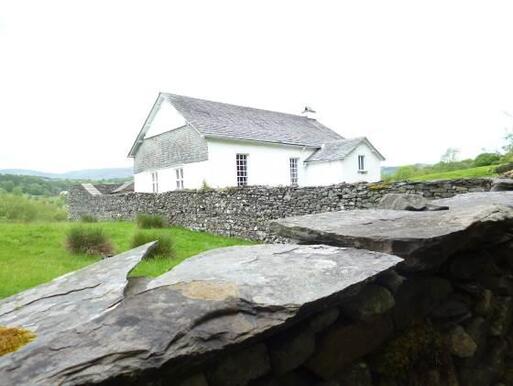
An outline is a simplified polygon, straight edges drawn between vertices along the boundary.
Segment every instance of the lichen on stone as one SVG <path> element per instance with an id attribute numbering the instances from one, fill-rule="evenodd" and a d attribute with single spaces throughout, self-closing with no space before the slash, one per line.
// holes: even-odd
<path id="1" fill-rule="evenodd" d="M 443 344 L 443 340 L 440 333 L 429 323 L 423 323 L 414 325 L 400 335 L 388 342 L 372 359 L 374 371 L 387 378 L 398 379 L 403 379 L 407 377 L 410 371 L 414 369 L 419 362 L 428 367 L 433 366 L 439 363 Z"/>
<path id="2" fill-rule="evenodd" d="M 0 326 L 0 356 L 2 356 L 15 351 L 27 344 L 31 341 L 36 337 L 34 333 L 26 329 L 15 327 L 10 327 Z"/>
<path id="3" fill-rule="evenodd" d="M 372 191 L 377 191 L 387 189 L 389 189 L 393 186 L 389 183 L 383 182 L 379 182 L 377 183 L 372 183 L 368 184 L 368 189 Z"/>

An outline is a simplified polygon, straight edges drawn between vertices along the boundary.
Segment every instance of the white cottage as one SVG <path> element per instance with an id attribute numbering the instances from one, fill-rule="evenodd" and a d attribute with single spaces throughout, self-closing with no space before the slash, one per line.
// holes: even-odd
<path id="1" fill-rule="evenodd" d="M 160 93 L 129 153 L 129 157 L 134 158 L 135 192 L 162 192 L 180 189 L 196 189 L 206 185 L 213 188 L 250 185 L 284 186 L 288 185 L 301 186 L 329 185 L 343 182 L 380 181 L 380 163 L 385 159 L 366 137 L 346 139 L 314 119 L 309 117 L 233 105 L 164 93 Z"/>

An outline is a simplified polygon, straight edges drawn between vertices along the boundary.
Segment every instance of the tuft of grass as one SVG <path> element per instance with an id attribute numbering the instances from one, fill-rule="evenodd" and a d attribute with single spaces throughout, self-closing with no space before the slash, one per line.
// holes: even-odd
<path id="1" fill-rule="evenodd" d="M 158 228 L 164 228 L 168 225 L 166 220 L 162 216 L 156 215 L 142 214 L 138 214 L 136 218 L 136 222 L 139 228 L 145 229 Z"/>
<path id="2" fill-rule="evenodd" d="M 95 216 L 89 215 L 82 215 L 80 218 L 80 222 L 87 223 L 94 223 L 98 222 L 97 218 Z"/>
<path id="3" fill-rule="evenodd" d="M 15 351 L 27 344 L 35 338 L 35 334 L 28 330 L 22 328 L 14 327 L 10 327 L 0 326 L 0 357 L 4 355 Z"/>
<path id="4" fill-rule="evenodd" d="M 66 241 L 66 245 L 69 251 L 74 254 L 101 255 L 105 256 L 113 254 L 113 246 L 109 239 L 105 234 L 102 228 L 98 227 L 76 226 L 70 228 L 67 234 Z"/>
<path id="5" fill-rule="evenodd" d="M 132 239 L 131 247 L 134 248 L 143 245 L 152 241 L 158 241 L 157 247 L 153 248 L 147 256 L 147 258 L 157 257 L 162 258 L 174 258 L 176 255 L 174 248 L 173 240 L 170 233 L 165 233 L 158 231 L 137 231 L 134 235 Z"/>

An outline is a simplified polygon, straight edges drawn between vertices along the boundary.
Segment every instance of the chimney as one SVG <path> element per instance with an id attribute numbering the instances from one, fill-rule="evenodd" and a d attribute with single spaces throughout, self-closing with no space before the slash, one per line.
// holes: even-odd
<path id="1" fill-rule="evenodd" d="M 316 111 L 312 108 L 308 106 L 305 106 L 304 111 L 303 109 L 302 115 L 306 117 L 311 119 L 315 119 L 315 117 Z"/>

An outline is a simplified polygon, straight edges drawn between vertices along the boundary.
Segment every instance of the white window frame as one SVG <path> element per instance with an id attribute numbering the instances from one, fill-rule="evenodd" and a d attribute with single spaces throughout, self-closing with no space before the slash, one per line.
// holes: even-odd
<path id="1" fill-rule="evenodd" d="M 152 172 L 151 171 L 152 185 L 152 191 L 153 193 L 157 193 L 159 192 L 158 182 L 158 172 L 156 171 Z"/>
<path id="2" fill-rule="evenodd" d="M 293 186 L 298 186 L 298 172 L 299 158 L 295 157 L 291 157 L 290 159 L 289 157 L 289 163 L 290 181 L 290 185 Z"/>
<path id="3" fill-rule="evenodd" d="M 358 172 L 361 173 L 366 173 L 365 164 L 365 155 L 358 155 Z"/>
<path id="4" fill-rule="evenodd" d="M 236 156 L 236 178 L 237 186 L 241 187 L 242 186 L 247 186 L 248 184 L 248 154 L 237 153 Z"/>
<path id="5" fill-rule="evenodd" d="M 176 189 L 179 190 L 183 190 L 184 188 L 184 176 L 183 167 L 181 167 L 175 169 L 176 183 Z"/>

